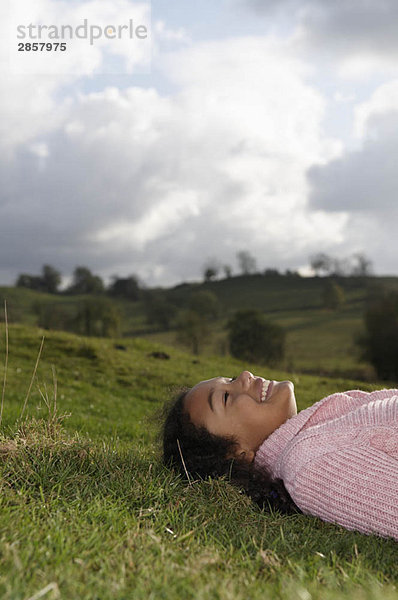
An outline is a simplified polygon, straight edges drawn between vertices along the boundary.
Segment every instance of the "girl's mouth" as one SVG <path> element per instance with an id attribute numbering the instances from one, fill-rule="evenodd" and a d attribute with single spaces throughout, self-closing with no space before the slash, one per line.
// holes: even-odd
<path id="1" fill-rule="evenodd" d="M 261 395 L 261 402 L 265 402 L 269 397 L 271 393 L 273 387 L 274 381 L 264 380 L 263 383 Z"/>

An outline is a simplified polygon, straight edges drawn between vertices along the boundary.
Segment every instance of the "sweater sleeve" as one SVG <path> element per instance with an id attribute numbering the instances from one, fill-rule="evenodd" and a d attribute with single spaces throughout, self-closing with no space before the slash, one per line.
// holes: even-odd
<path id="1" fill-rule="evenodd" d="M 388 454 L 377 445 L 368 444 L 345 448 L 324 454 L 309 462 L 297 473 L 295 478 L 287 487 L 291 496 L 304 513 L 319 517 L 323 520 L 339 524 L 348 529 L 398 539 L 398 448 L 392 448 Z"/>

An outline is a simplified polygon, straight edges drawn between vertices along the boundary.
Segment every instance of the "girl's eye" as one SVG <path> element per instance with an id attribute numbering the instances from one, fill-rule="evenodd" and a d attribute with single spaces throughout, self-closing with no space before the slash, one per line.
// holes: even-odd
<path id="1" fill-rule="evenodd" d="M 226 391 L 224 394 L 224 405 L 226 405 L 229 395 L 228 391 L 227 393 Z M 236 380 L 236 377 L 232 377 L 229 382 L 231 383 L 232 381 Z"/>

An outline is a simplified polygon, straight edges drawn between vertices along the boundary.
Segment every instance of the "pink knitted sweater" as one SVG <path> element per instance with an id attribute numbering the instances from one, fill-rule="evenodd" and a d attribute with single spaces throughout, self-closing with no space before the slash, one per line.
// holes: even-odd
<path id="1" fill-rule="evenodd" d="M 259 467 L 266 467 L 274 477 L 282 479 L 293 500 L 304 513 L 316 516 L 326 521 L 338 523 L 348 529 L 398 539 L 398 388 L 369 393 L 356 390 L 332 394 L 299 413 L 284 423 L 265 440 L 256 453 L 255 464 Z"/>

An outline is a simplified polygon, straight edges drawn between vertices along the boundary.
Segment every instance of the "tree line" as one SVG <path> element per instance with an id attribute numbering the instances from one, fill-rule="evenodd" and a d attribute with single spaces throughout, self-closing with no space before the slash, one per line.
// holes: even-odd
<path id="1" fill-rule="evenodd" d="M 309 257 L 309 265 L 315 276 L 360 277 L 371 276 L 373 271 L 371 260 L 364 253 L 358 252 L 346 257 L 339 258 L 320 252 Z M 260 271 L 257 266 L 257 259 L 247 250 L 241 250 L 236 253 L 236 257 L 238 268 L 238 275 L 252 275 L 300 277 L 300 273 L 296 270 L 285 269 L 285 271 L 281 271 L 276 268 L 268 267 Z M 230 264 L 224 264 L 216 258 L 209 258 L 205 263 L 202 269 L 202 273 L 204 281 L 213 281 L 222 277 L 229 278 L 233 276 L 233 270 Z"/>
<path id="2" fill-rule="evenodd" d="M 18 276 L 16 286 L 58 296 L 79 295 L 85 297 L 76 304 L 67 305 L 42 299 L 38 299 L 33 302 L 32 308 L 37 317 L 37 326 L 47 329 L 56 329 L 70 331 L 81 335 L 107 337 L 117 336 L 120 332 L 121 318 L 120 311 L 110 298 L 121 298 L 134 302 L 139 301 L 142 292 L 138 278 L 134 275 L 123 278 L 114 276 L 107 287 L 101 277 L 93 273 L 86 266 L 77 266 L 74 270 L 71 283 L 61 293 L 60 288 L 62 280 L 61 273 L 51 265 L 44 265 L 40 275 L 34 275 L 23 273 Z"/>
<path id="3" fill-rule="evenodd" d="M 62 293 L 68 295 L 83 295 L 92 294 L 96 295 L 106 293 L 112 296 L 119 296 L 134 301 L 138 300 L 140 296 L 140 284 L 137 276 L 133 275 L 123 278 L 118 277 L 117 275 L 113 276 L 110 284 L 106 287 L 103 280 L 100 276 L 93 274 L 90 269 L 84 266 L 77 266 L 74 270 L 71 284 L 65 288 Z M 43 265 L 41 275 L 32 275 L 24 273 L 20 274 L 16 281 L 16 287 L 23 287 L 37 291 L 53 294 L 60 293 L 60 287 L 62 280 L 62 276 L 60 272 L 51 265 Z"/>
<path id="4" fill-rule="evenodd" d="M 258 270 L 257 264 L 257 260 L 249 250 L 241 250 L 236 253 L 236 257 L 238 266 L 238 275 L 248 276 L 247 275 L 261 274 L 267 276 L 300 276 L 298 272 L 287 269 L 283 272 L 282 272 L 275 268 L 265 268 L 262 272 Z M 203 266 L 202 271 L 203 278 L 205 282 L 213 281 L 222 277 L 223 274 L 226 279 L 233 277 L 233 267 L 229 264 L 222 264 L 222 262 L 215 258 L 209 258 Z"/>
<path id="5" fill-rule="evenodd" d="M 114 275 L 108 287 L 99 275 L 93 274 L 87 266 L 77 266 L 74 271 L 71 284 L 61 293 L 70 294 L 100 294 L 105 292 L 111 295 L 124 297 L 133 301 L 138 300 L 140 296 L 140 289 L 139 278 L 134 274 L 124 278 Z M 310 266 L 315 276 L 362 277 L 372 275 L 372 262 L 362 253 L 356 253 L 347 257 L 337 258 L 321 252 L 313 255 L 309 259 Z M 60 293 L 60 288 L 62 281 L 62 274 L 51 265 L 45 264 L 40 275 L 33 275 L 25 273 L 19 274 L 15 286 L 53 294 Z M 298 271 L 287 269 L 283 272 L 275 268 L 268 267 L 261 272 L 257 268 L 257 259 L 247 250 L 239 250 L 236 255 L 238 266 L 238 274 L 243 275 L 261 274 L 265 276 L 276 276 L 301 277 Z M 233 277 L 233 270 L 231 265 L 223 264 L 215 258 L 210 258 L 205 263 L 202 270 L 203 280 L 207 282 L 217 280 L 223 273 L 225 278 Z"/>
<path id="6" fill-rule="evenodd" d="M 169 299 L 167 291 L 161 293 L 141 287 L 137 277 L 133 275 L 123 278 L 115 276 L 106 288 L 101 278 L 90 271 L 87 267 L 80 266 L 75 268 L 71 283 L 61 294 L 94 295 L 79 302 L 74 313 L 70 315 L 58 305 L 38 300 L 34 304 L 39 326 L 49 329 L 67 329 L 83 335 L 114 336 L 119 334 L 121 317 L 118 309 L 108 296 L 136 301 L 141 300 L 147 324 L 155 331 L 175 330 L 178 341 L 188 346 L 194 354 L 199 354 L 222 320 L 223 309 L 215 293 L 205 289 L 192 292 L 189 299 L 182 302 Z M 379 378 L 385 380 L 398 380 L 398 291 L 375 290 L 369 294 L 363 319 L 363 332 L 356 339 L 362 358 L 372 364 Z M 261 363 L 274 364 L 283 360 L 286 333 L 283 328 L 267 320 L 262 311 L 246 310 L 235 313 L 224 326 L 227 333 L 227 347 L 232 355 L 241 359 Z M 324 277 L 321 305 L 325 310 L 338 310 L 345 302 L 343 277 L 368 277 L 372 271 L 370 261 L 363 255 L 357 254 L 344 261 L 319 253 L 311 258 L 311 265 L 317 276 Z M 52 265 L 44 265 L 40 276 L 20 274 L 15 285 L 51 294 L 60 294 L 61 275 Z M 242 257 L 242 266 L 250 270 L 254 265 L 246 254 Z M 273 270 L 272 275 L 281 275 Z M 207 281 L 213 278 L 206 276 Z"/>

